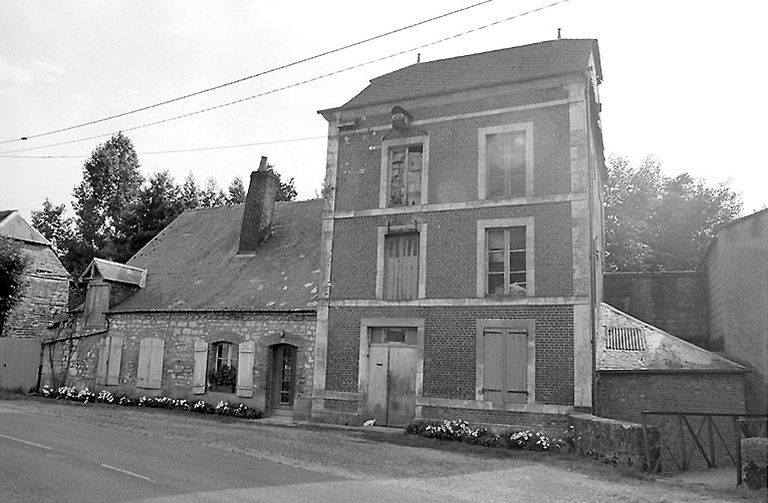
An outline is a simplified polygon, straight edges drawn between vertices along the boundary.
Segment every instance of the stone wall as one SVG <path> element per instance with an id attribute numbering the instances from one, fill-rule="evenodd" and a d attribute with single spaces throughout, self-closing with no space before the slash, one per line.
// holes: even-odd
<path id="1" fill-rule="evenodd" d="M 707 285 L 705 276 L 694 271 L 678 272 L 626 273 L 607 273 L 603 274 L 604 301 L 622 311 L 678 337 L 704 348 L 709 348 L 709 332 L 707 302 Z"/>

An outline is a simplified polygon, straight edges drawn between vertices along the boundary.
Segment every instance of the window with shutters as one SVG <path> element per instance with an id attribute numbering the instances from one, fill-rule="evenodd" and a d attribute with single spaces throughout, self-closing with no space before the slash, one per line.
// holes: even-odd
<path id="1" fill-rule="evenodd" d="M 234 392 L 237 381 L 237 366 L 238 356 L 237 345 L 224 341 L 221 341 L 212 343 L 211 350 L 208 377 L 208 385 L 212 391 L 229 392 Z"/>
<path id="2" fill-rule="evenodd" d="M 479 153 L 478 166 L 478 193 L 480 199 L 499 199 L 517 197 L 521 197 L 532 194 L 533 184 L 533 162 L 532 123 L 524 123 L 489 127 L 479 129 L 478 146 Z"/>
<path id="3" fill-rule="evenodd" d="M 413 136 L 402 138 L 390 139 L 382 141 L 381 182 L 379 207 L 413 206 L 427 204 L 428 140 L 427 136 Z"/>
<path id="4" fill-rule="evenodd" d="M 162 385 L 162 378 L 164 347 L 164 340 L 150 337 L 142 339 L 140 343 L 138 364 L 137 371 L 137 387 L 147 389 L 160 389 Z"/>
<path id="5" fill-rule="evenodd" d="M 418 298 L 419 290 L 419 253 L 420 245 L 418 232 L 393 234 L 385 236 L 384 247 L 384 299 L 391 300 L 406 300 Z"/>
<path id="6" fill-rule="evenodd" d="M 516 297 L 534 297 L 534 230 L 533 217 L 516 217 L 501 219 L 481 220 L 477 221 L 477 297 L 501 296 Z"/>
<path id="7" fill-rule="evenodd" d="M 534 401 L 534 389 L 533 382 L 535 377 L 534 356 L 535 347 L 533 333 L 533 322 L 528 320 L 483 320 L 478 323 L 478 365 L 479 371 L 478 380 L 481 384 L 479 391 L 481 400 L 502 404 L 526 404 Z"/>

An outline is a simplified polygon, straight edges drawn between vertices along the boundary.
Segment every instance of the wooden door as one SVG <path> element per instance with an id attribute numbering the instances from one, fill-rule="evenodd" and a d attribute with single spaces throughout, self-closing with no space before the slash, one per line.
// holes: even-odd
<path id="1" fill-rule="evenodd" d="M 408 425 L 414 418 L 415 414 L 416 347 L 391 344 L 376 344 L 370 346 L 369 355 L 367 408 L 366 420 L 375 419 L 377 425 L 397 427 Z"/>
<path id="2" fill-rule="evenodd" d="M 296 347 L 288 345 L 278 345 L 273 349 L 272 383 L 273 383 L 271 396 L 272 408 L 275 410 L 292 410 L 295 393 L 295 379 Z"/>

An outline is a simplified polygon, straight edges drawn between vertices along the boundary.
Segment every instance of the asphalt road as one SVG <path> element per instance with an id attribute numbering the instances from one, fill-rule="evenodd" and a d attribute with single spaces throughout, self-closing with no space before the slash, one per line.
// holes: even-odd
<path id="1" fill-rule="evenodd" d="M 174 441 L 91 424 L 66 417 L 39 416 L 6 402 L 0 402 L 0 501 L 5 502 L 208 501 L 268 501 L 272 502 L 313 501 L 343 502 L 348 501 L 406 501 L 413 496 L 413 492 L 344 478 L 182 441 Z M 420 496 L 419 501 L 446 501 L 442 498 Z"/>

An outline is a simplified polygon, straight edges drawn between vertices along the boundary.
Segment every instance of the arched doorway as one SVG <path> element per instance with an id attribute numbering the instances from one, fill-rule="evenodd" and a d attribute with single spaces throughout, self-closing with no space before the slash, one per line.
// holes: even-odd
<path id="1" fill-rule="evenodd" d="M 272 347 L 271 403 L 272 414 L 276 416 L 292 416 L 295 391 L 296 369 L 296 357 L 297 351 L 295 346 L 287 344 L 279 344 Z"/>

